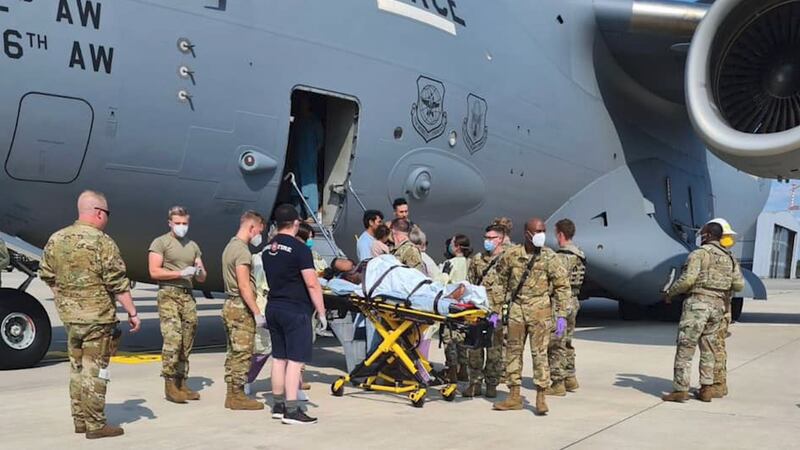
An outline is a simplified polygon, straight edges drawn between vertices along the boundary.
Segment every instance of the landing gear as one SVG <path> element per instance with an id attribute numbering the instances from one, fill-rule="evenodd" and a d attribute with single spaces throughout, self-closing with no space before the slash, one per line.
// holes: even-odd
<path id="1" fill-rule="evenodd" d="M 737 321 L 739 320 L 743 310 L 743 305 L 744 299 L 741 297 L 732 298 L 731 305 L 731 309 L 732 321 Z"/>
<path id="2" fill-rule="evenodd" d="M 42 360 L 50 346 L 51 334 L 51 324 L 46 311 L 36 298 L 22 291 L 16 289 L 0 288 L 0 369 L 15 369 L 32 367 Z"/>

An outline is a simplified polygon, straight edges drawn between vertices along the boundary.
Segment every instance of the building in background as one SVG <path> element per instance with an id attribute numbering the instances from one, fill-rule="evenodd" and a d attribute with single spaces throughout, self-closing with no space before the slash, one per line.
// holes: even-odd
<path id="1" fill-rule="evenodd" d="M 759 216 L 756 228 L 755 244 L 752 271 L 758 276 L 764 278 L 797 278 L 798 243 L 798 231 L 800 231 L 800 224 L 791 211 L 781 211 L 779 212 L 764 212 Z"/>

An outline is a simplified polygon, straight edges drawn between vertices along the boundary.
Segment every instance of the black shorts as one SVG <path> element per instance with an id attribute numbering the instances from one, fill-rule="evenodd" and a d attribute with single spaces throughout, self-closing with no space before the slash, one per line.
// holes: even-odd
<path id="1" fill-rule="evenodd" d="M 313 334 L 311 315 L 268 305 L 266 312 L 266 318 L 272 345 L 272 358 L 302 363 L 311 363 L 313 344 L 312 340 Z"/>

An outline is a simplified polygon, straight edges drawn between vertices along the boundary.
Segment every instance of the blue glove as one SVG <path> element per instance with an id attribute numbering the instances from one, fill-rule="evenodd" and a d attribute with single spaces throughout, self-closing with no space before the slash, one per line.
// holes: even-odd
<path id="1" fill-rule="evenodd" d="M 556 336 L 560 338 L 561 337 L 563 336 L 565 332 L 567 327 L 567 323 L 566 318 L 562 317 L 558 317 L 556 323 Z"/>

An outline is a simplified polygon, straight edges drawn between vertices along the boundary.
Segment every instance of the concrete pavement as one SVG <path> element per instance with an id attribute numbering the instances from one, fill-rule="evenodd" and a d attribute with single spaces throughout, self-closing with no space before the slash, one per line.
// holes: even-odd
<path id="1" fill-rule="evenodd" d="M 186 405 L 170 404 L 163 399 L 163 382 L 159 377 L 160 363 L 112 364 L 107 407 L 109 422 L 124 424 L 125 437 L 91 442 L 72 433 L 68 397 L 68 363 L 63 361 L 64 333 L 55 316 L 52 354 L 39 368 L 0 372 L 0 448 L 102 448 L 110 445 L 128 448 L 369 448 L 583 448 L 788 448 L 800 446 L 800 384 L 797 377 L 800 359 L 800 282 L 769 282 L 770 301 L 746 303 L 741 322 L 734 325 L 728 343 L 731 396 L 708 404 L 693 400 L 683 404 L 662 403 L 658 396 L 671 389 L 676 323 L 655 322 L 623 322 L 617 319 L 614 302 L 593 299 L 583 304 L 577 334 L 579 391 L 564 398 L 549 398 L 551 413 L 545 417 L 534 417 L 530 404 L 521 412 L 495 412 L 486 398 L 459 399 L 450 404 L 433 392 L 423 409 L 412 408 L 407 399 L 386 394 L 367 393 L 348 386 L 344 398 L 331 397 L 329 384 L 344 372 L 344 357 L 336 339 L 320 338 L 306 375 L 312 386 L 309 414 L 320 418 L 320 424 L 306 427 L 285 426 L 271 419 L 267 411 L 236 412 L 223 409 L 225 386 L 223 379 L 224 333 L 219 315 L 221 301 L 199 299 L 201 322 L 197 345 L 203 349 L 192 356 L 190 387 L 201 390 L 202 400 Z M 123 351 L 152 351 L 161 347 L 153 286 L 141 285 L 134 293 L 145 323 L 140 335 L 124 335 Z M 270 401 L 268 366 L 255 386 L 256 397 Z M 534 397 L 529 356 L 525 362 L 523 393 L 531 402 Z M 48 289 L 36 281 L 31 290 L 53 312 Z M 444 355 L 437 347 L 431 360 L 441 364 Z M 13 285 L 13 275 L 3 279 Z"/>

